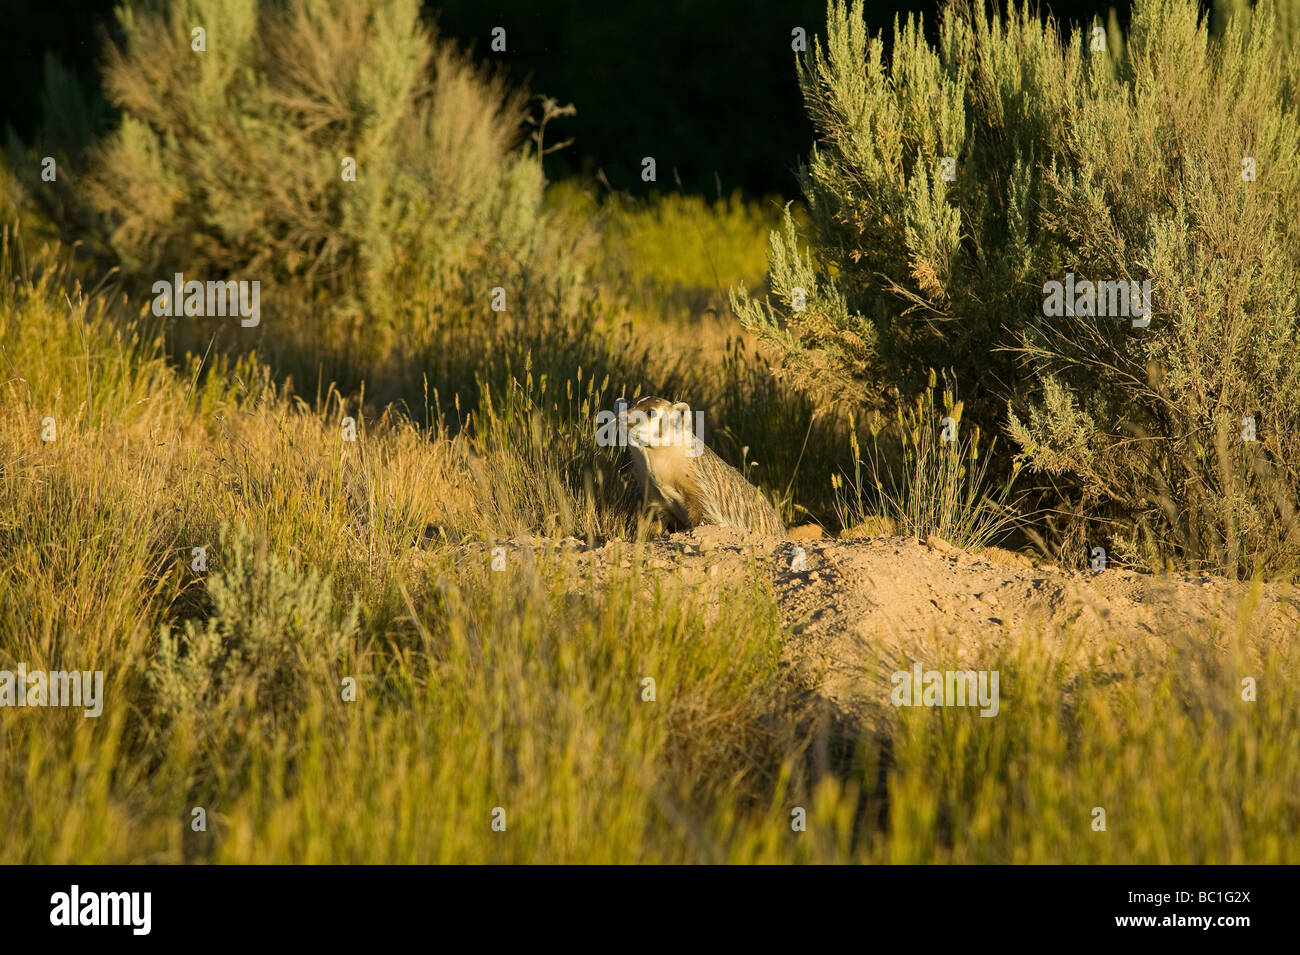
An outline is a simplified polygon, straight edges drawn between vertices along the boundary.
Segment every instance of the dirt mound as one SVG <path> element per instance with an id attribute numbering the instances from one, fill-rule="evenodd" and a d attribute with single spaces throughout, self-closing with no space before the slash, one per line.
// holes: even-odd
<path id="1" fill-rule="evenodd" d="M 1095 573 L 1070 572 L 995 548 L 974 555 L 935 537 L 926 542 L 906 537 L 776 540 L 721 527 L 700 527 L 646 543 L 643 559 L 648 567 L 679 573 L 706 588 L 712 580 L 739 578 L 756 562 L 768 572 L 790 636 L 784 651 L 789 663 L 810 672 L 821 694 L 843 713 L 855 713 L 887 701 L 890 674 L 906 661 L 944 659 L 944 666 L 978 668 L 979 658 L 1011 641 L 1048 638 L 1067 641 L 1076 653 L 1091 654 L 1105 644 L 1129 653 L 1143 642 L 1159 651 L 1172 634 L 1212 636 L 1226 626 L 1249 626 L 1252 633 L 1292 636 L 1300 631 L 1300 599 L 1283 588 L 1245 584 L 1209 576 L 1154 576 L 1118 569 Z M 625 540 L 592 546 L 570 537 L 557 543 L 566 556 L 583 563 L 598 577 L 615 562 L 628 567 L 634 550 Z M 508 549 L 556 547 L 555 540 L 538 538 L 503 542 Z M 483 555 L 490 545 L 466 545 L 464 556 Z"/>

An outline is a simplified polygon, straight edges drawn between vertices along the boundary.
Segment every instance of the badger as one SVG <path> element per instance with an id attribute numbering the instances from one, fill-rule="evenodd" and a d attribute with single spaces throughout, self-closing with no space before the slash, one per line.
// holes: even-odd
<path id="1" fill-rule="evenodd" d="M 724 525 L 769 536 L 785 537 L 785 529 L 772 503 L 756 488 L 706 446 L 693 429 L 691 408 L 684 402 L 671 403 L 657 396 L 643 396 L 629 407 L 620 401 L 621 429 L 625 428 L 626 442 L 634 475 L 646 505 L 672 527 L 687 529 L 700 524 Z"/>

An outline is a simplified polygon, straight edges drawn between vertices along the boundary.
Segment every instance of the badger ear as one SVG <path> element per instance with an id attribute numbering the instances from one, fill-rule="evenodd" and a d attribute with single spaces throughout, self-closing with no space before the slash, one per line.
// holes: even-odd
<path id="1" fill-rule="evenodd" d="M 676 414 L 684 418 L 690 418 L 691 410 L 687 403 L 679 401 L 673 404 L 671 410 Z"/>

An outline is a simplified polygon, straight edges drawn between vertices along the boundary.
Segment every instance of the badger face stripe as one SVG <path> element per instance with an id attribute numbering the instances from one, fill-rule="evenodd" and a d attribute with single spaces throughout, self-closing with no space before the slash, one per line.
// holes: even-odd
<path id="1" fill-rule="evenodd" d="M 658 429 L 652 413 L 648 414 L 644 411 L 638 409 L 627 413 L 627 434 L 629 443 L 642 448 L 657 446 L 658 440 L 657 434 Z"/>

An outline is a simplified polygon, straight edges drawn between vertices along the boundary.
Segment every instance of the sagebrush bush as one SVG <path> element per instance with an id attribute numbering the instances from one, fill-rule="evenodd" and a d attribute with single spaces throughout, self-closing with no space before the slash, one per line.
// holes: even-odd
<path id="1" fill-rule="evenodd" d="M 740 320 L 779 348 L 794 370 L 865 405 L 879 405 L 888 386 L 916 394 L 929 366 L 953 369 L 973 424 L 1010 430 L 1028 464 L 1050 485 L 1037 501 L 1066 520 L 1046 525 L 1062 559 L 1081 561 L 1087 544 L 1106 543 L 1120 558 L 1155 566 L 1171 558 L 1233 574 L 1285 573 L 1299 566 L 1300 369 L 1286 357 L 1300 330 L 1296 301 L 1300 246 L 1300 172 L 1290 160 L 1300 145 L 1300 59 L 1268 2 L 1228 19 L 1221 39 L 1214 39 L 1188 0 L 1138 0 L 1127 38 L 1093 25 L 1065 35 L 1051 18 L 1041 21 L 1024 6 L 989 15 L 956 1 L 944 8 L 937 46 L 928 42 L 918 18 L 896 25 L 889 60 L 882 37 L 868 35 L 860 5 L 830 4 L 827 37 L 798 62 L 798 77 L 818 139 L 799 176 L 816 228 L 803 240 L 791 221 L 770 239 L 772 301 L 734 294 Z M 1044 316 L 1044 284 L 1071 272 L 1091 281 L 1150 281 L 1154 292 L 1149 327 L 1133 328 L 1126 317 Z M 1245 417 L 1255 419 L 1258 442 L 1240 440 Z M 1255 182 L 1242 179 L 1245 156 L 1260 170 Z M 1012 460 L 1004 456 L 994 471 L 1009 474 Z"/>
<path id="2" fill-rule="evenodd" d="M 212 611 L 201 624 L 189 621 L 178 631 L 168 627 L 160 634 L 158 652 L 148 678 L 157 700 L 156 717 L 165 722 L 180 721 L 206 729 L 232 723 L 242 714 L 242 725 L 265 723 L 269 728 L 297 716 L 312 698 L 342 696 L 343 662 L 356 651 L 359 607 L 337 608 L 331 581 L 313 570 L 300 568 L 296 559 L 283 560 L 243 526 L 222 529 L 217 550 L 223 566 L 204 580 Z"/>
<path id="3" fill-rule="evenodd" d="M 110 251 L 134 291 L 182 271 L 188 280 L 243 279 L 261 281 L 264 323 L 237 341 L 223 328 L 187 329 L 205 345 L 214 331 L 229 348 L 254 343 L 296 356 L 298 368 L 329 371 L 349 357 L 354 385 L 357 369 L 476 314 L 487 315 L 491 289 L 505 288 L 511 312 L 524 320 L 556 296 L 569 303 L 576 270 L 561 259 L 562 230 L 548 228 L 538 144 L 524 142 L 529 113 L 527 92 L 508 87 L 500 75 L 478 66 L 420 22 L 417 0 L 371 0 L 342 4 L 321 0 L 168 0 L 119 10 L 121 43 L 106 50 L 104 88 L 121 121 L 67 173 L 67 191 L 29 182 L 32 197 L 75 196 L 80 216 L 60 215 L 71 237 Z M 202 27 L 205 50 L 194 50 L 194 29 Z"/>
<path id="4" fill-rule="evenodd" d="M 1151 2 L 1138 4 L 1116 76 L 1101 81 L 1104 89 L 1070 103 L 1063 161 L 1043 173 L 1050 205 L 1042 220 L 1070 253 L 1061 263 L 1086 276 L 1149 278 L 1154 289 L 1151 325 L 1140 330 L 1115 320 L 1068 317 L 1027 322 L 1019 337 L 1035 384 L 1024 410 L 1010 415 L 1011 432 L 1036 470 L 1072 481 L 1071 505 L 1086 519 L 1077 523 L 1128 560 L 1154 565 L 1172 554 L 1185 564 L 1237 575 L 1294 573 L 1300 560 L 1300 368 L 1288 357 L 1300 332 L 1300 173 L 1290 159 L 1300 148 L 1296 87 L 1300 57 L 1282 45 L 1270 7 L 1229 20 L 1221 41 L 1211 41 L 1192 4 Z M 1113 148 L 1105 136 L 1152 145 L 1142 150 Z M 1258 171 L 1254 182 L 1242 176 L 1246 156 Z"/>

